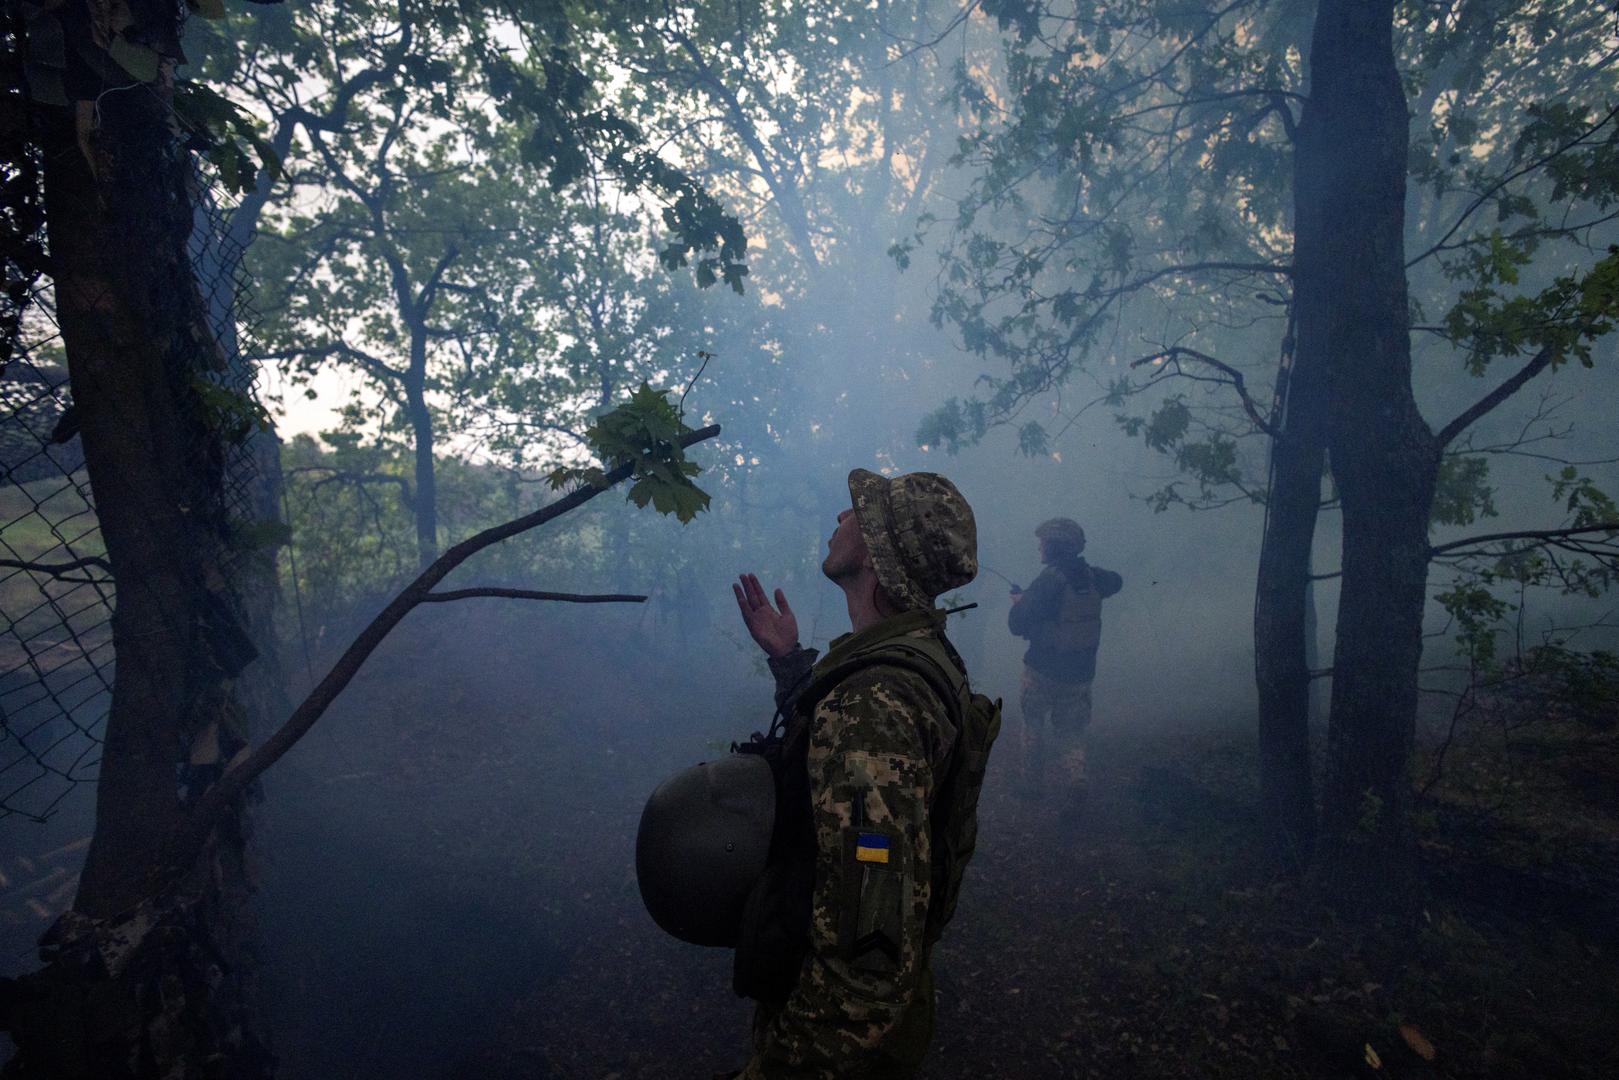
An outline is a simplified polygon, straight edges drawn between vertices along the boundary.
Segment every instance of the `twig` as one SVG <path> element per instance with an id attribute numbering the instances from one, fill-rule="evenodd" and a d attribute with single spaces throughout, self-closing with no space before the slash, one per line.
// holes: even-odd
<path id="1" fill-rule="evenodd" d="M 26 570 L 57 576 L 72 570 L 81 569 L 87 566 L 96 566 L 111 575 L 113 569 L 106 559 L 96 556 L 87 556 L 64 563 L 41 563 L 24 560 L 0 559 L 0 568 L 10 568 Z"/>
<path id="2" fill-rule="evenodd" d="M 1131 369 L 1162 360 L 1168 360 L 1176 364 L 1178 371 L 1181 358 L 1194 360 L 1212 367 L 1228 376 L 1241 400 L 1245 412 L 1258 429 L 1272 438 L 1278 438 L 1276 430 L 1260 413 L 1256 404 L 1246 390 L 1244 376 L 1236 369 L 1213 357 L 1193 349 L 1180 346 L 1174 346 L 1160 352 L 1143 357 L 1131 363 Z"/>
<path id="3" fill-rule="evenodd" d="M 1503 176 L 1481 193 L 1459 214 L 1450 227 L 1435 244 L 1406 263 L 1408 269 L 1439 251 L 1463 225 L 1473 213 L 1486 204 L 1499 191 L 1518 178 L 1543 166 L 1582 143 L 1619 116 L 1619 106 L 1611 109 L 1596 122 L 1556 149 L 1519 169 Z"/>
<path id="4" fill-rule="evenodd" d="M 1416 797 L 1419 802 L 1427 799 L 1429 793 L 1442 777 L 1445 756 L 1452 745 L 1462 716 L 1473 711 L 1477 678 L 1476 665 L 1469 663 L 1469 683 L 1459 696 L 1452 712 L 1446 736 L 1438 748 L 1429 776 Z"/>
<path id="5" fill-rule="evenodd" d="M 699 350 L 698 354 L 702 361 L 701 365 L 688 382 L 677 404 L 677 415 L 684 418 L 684 401 L 695 384 L 705 371 L 714 354 L 710 352 Z"/>

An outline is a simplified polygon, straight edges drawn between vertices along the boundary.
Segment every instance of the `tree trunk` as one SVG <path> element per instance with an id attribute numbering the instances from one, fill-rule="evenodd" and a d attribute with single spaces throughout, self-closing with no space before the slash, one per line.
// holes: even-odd
<path id="1" fill-rule="evenodd" d="M 1316 828 L 1309 736 L 1311 678 L 1309 670 L 1313 624 L 1310 590 L 1311 553 L 1320 503 L 1326 438 L 1325 383 L 1321 351 L 1316 341 L 1300 338 L 1288 379 L 1282 428 L 1272 447 L 1272 475 L 1257 586 L 1254 626 L 1262 812 L 1277 859 L 1301 871 L 1312 858 Z"/>
<path id="2" fill-rule="evenodd" d="M 206 580 L 220 561 L 224 538 L 219 503 L 222 457 L 194 384 L 214 363 L 202 350 L 215 348 L 186 247 L 193 221 L 186 197 L 190 165 L 170 136 L 167 103 L 159 94 L 109 95 L 100 107 L 101 128 L 88 138 L 95 164 L 82 153 L 72 112 L 41 109 L 46 146 L 45 189 L 58 312 L 97 515 L 117 585 L 113 631 L 117 669 L 97 790 L 97 823 L 74 909 L 97 919 L 116 916 L 147 898 L 147 874 L 159 859 L 160 840 L 183 814 L 176 769 L 187 760 L 190 739 L 208 723 L 207 711 L 228 696 L 229 670 L 221 666 L 209 634 L 232 616 L 219 582 Z"/>
<path id="3" fill-rule="evenodd" d="M 1392 46 L 1393 0 L 1323 0 L 1318 11 L 1310 60 L 1311 90 L 1299 131 L 1296 182 L 1296 276 L 1301 348 L 1307 339 L 1324 357 L 1328 380 L 1330 457 L 1343 508 L 1343 561 L 1323 807 L 1320 879 L 1328 893 L 1351 912 L 1402 917 L 1415 908 L 1417 883 L 1408 764 L 1414 736 L 1428 553 L 1427 531 L 1438 463 L 1436 440 L 1419 413 L 1412 393 L 1404 233 L 1408 118 Z"/>
<path id="4" fill-rule="evenodd" d="M 408 419 L 412 427 L 415 489 L 413 497 L 413 510 L 416 529 L 420 569 L 430 566 L 439 554 L 435 458 L 435 435 L 431 414 L 425 396 L 426 345 L 425 328 L 413 326 L 411 357 L 405 387 Z"/>
<path id="5" fill-rule="evenodd" d="M 236 816 L 226 815 L 219 839 L 188 870 L 180 889 L 169 889 L 168 843 L 209 771 L 197 769 L 241 722 L 234 680 L 254 655 L 228 575 L 231 543 L 222 496 L 225 450 L 200 386 L 223 365 L 187 245 L 193 226 L 191 159 L 175 138 L 169 91 L 184 5 L 156 0 L 120 10 L 136 23 L 123 30 L 104 2 L 43 9 L 30 26 L 30 41 L 56 41 L 32 59 L 43 66 L 65 55 L 60 73 L 71 107 L 33 103 L 30 116 L 42 150 L 50 267 L 93 501 L 117 589 L 112 625 L 116 670 L 97 787 L 96 825 L 74 905 L 41 942 L 46 967 L 8 988 L 8 1024 L 18 1049 L 6 1077 L 200 1076 L 205 1068 L 247 1078 L 262 1075 L 269 1058 L 244 1027 L 243 970 L 226 929 L 243 892 Z M 131 86 L 106 50 L 110 33 L 138 60 L 148 46 L 159 58 L 157 78 Z"/>

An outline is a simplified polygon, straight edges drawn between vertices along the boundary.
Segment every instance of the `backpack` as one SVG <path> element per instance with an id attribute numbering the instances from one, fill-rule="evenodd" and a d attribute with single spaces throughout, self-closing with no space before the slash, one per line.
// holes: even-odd
<path id="1" fill-rule="evenodd" d="M 1038 627 L 1031 636 L 1031 641 L 1052 652 L 1063 654 L 1094 654 L 1100 642 L 1102 597 L 1095 583 L 1091 570 L 1082 558 L 1058 567 L 1065 584 L 1055 617 Z"/>
<path id="2" fill-rule="evenodd" d="M 796 982 L 808 944 L 815 843 L 808 808 L 809 793 L 807 771 L 808 725 L 805 719 L 832 689 L 859 670 L 878 664 L 902 668 L 921 677 L 945 706 L 956 729 L 956 739 L 936 787 L 930 812 L 931 896 L 924 939 L 929 946 L 938 940 L 956 910 L 966 867 L 976 847 L 979 802 L 990 753 L 1001 726 L 1001 702 L 974 691 L 942 641 L 935 638 L 889 638 L 848 657 L 813 678 L 800 693 L 793 723 L 772 725 L 770 733 L 732 747 L 735 752 L 762 754 L 777 777 L 777 817 L 771 860 L 745 907 L 733 975 L 736 993 L 763 1001 L 783 1001 Z"/>

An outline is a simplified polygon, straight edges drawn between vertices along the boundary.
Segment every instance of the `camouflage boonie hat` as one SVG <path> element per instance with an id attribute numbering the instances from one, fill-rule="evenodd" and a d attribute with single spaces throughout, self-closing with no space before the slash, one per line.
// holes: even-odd
<path id="1" fill-rule="evenodd" d="M 1047 520 L 1037 527 L 1035 531 L 1036 537 L 1042 540 L 1054 541 L 1059 544 L 1070 547 L 1077 551 L 1082 551 L 1086 543 L 1085 534 L 1081 526 L 1069 518 L 1061 517 Z"/>
<path id="2" fill-rule="evenodd" d="M 971 507 L 950 480 L 936 473 L 914 472 L 890 479 L 861 468 L 850 472 L 848 482 L 856 517 L 882 587 L 902 609 L 931 609 L 936 596 L 969 583 L 977 574 L 976 527 Z"/>

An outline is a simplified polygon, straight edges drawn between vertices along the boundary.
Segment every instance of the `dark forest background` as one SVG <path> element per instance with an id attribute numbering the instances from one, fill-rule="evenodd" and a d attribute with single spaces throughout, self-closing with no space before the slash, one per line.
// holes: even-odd
<path id="1" fill-rule="evenodd" d="M 728 992 L 727 956 L 664 938 L 641 910 L 630 853 L 641 803 L 662 777 L 768 724 L 769 674 L 733 612 L 726 584 L 750 570 L 792 596 L 809 645 L 847 629 L 841 601 L 817 570 L 852 468 L 945 471 L 975 506 L 983 568 L 950 626 L 978 687 L 1016 707 L 1021 645 L 1004 631 L 1008 586 L 1038 572 L 1034 525 L 1061 514 L 1085 525 L 1089 558 L 1126 579 L 1106 608 L 1093 733 L 1094 798 L 1077 824 L 1034 792 L 1008 741 L 991 766 L 981 850 L 939 961 L 942 1022 L 928 1076 L 1612 1076 L 1619 841 L 1615 318 L 1619 316 L 1619 12 L 1561 0 L 660 3 L 68 1 L 6 5 L 0 415 L 0 1019 L 13 1038 L 6 1076 L 667 1076 L 733 1068 L 746 1053 L 747 1008 Z"/>

